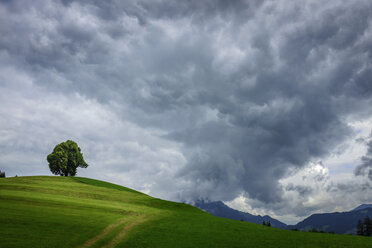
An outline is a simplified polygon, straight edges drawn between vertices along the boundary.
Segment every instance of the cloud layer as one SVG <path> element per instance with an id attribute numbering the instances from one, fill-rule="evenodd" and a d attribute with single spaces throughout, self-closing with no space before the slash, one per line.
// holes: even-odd
<path id="1" fill-rule="evenodd" d="M 317 178 L 308 183 L 282 183 L 294 171 L 307 171 L 315 161 L 325 160 L 339 152 L 343 144 L 355 139 L 359 131 L 350 124 L 372 118 L 372 99 L 372 31 L 372 2 L 361 0 L 346 3 L 342 1 L 297 1 L 290 4 L 286 1 L 124 1 L 38 1 L 4 1 L 0 3 L 0 78 L 1 96 L 0 125 L 1 167 L 11 174 L 27 174 L 48 173 L 44 158 L 56 143 L 73 138 L 81 147 L 92 167 L 82 175 L 93 176 L 125 184 L 155 195 L 177 200 L 191 201 L 199 198 L 230 201 L 242 196 L 251 204 L 285 215 L 292 212 L 316 193 Z M 356 169 L 356 175 L 371 174 L 370 150 Z M 365 183 L 354 183 L 351 165 L 349 183 L 356 185 L 354 202 L 359 202 L 357 192 L 364 192 Z M 298 192 L 300 201 L 293 206 L 288 205 L 289 192 Z M 317 210 L 325 207 L 315 204 Z"/>
<path id="2" fill-rule="evenodd" d="M 366 144 L 368 148 L 367 151 L 366 155 L 361 158 L 361 161 L 362 163 L 356 167 L 354 172 L 356 176 L 367 175 L 370 180 L 372 180 L 372 134 L 371 136 L 367 144 Z"/>

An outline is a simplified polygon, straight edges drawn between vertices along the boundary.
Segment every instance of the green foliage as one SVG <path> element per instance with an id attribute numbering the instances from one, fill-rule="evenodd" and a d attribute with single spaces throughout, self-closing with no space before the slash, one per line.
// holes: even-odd
<path id="1" fill-rule="evenodd" d="M 364 231 L 363 228 L 363 224 L 361 220 L 359 218 L 357 226 L 357 235 L 359 235 L 363 236 Z"/>
<path id="2" fill-rule="evenodd" d="M 372 223 L 370 218 L 368 217 L 370 216 L 366 216 L 364 220 L 363 231 L 365 236 L 371 236 L 372 234 Z"/>
<path id="3" fill-rule="evenodd" d="M 366 216 L 363 221 L 363 222 L 360 220 L 358 220 L 357 229 L 357 235 L 366 236 L 371 236 L 372 234 L 372 220 L 368 217 L 370 216 Z"/>
<path id="4" fill-rule="evenodd" d="M 91 179 L 76 177 L 53 177 L 40 176 L 34 177 L 0 178 L 0 234 L 1 240 L 0 247 L 111 247 L 180 247 L 214 247 L 263 247 L 267 248 L 316 247 L 345 247 L 362 248 L 372 247 L 372 239 L 367 237 L 303 232 L 293 232 L 250 223 L 215 217 L 190 205 L 157 199 L 121 186 Z M 89 245 L 83 246 L 83 244 L 95 237 L 100 237 L 96 242 Z M 100 235 L 111 226 L 105 235 Z"/>
<path id="5" fill-rule="evenodd" d="M 262 225 L 266 226 L 271 227 L 271 222 L 269 221 L 266 222 L 264 221 L 263 220 Z"/>
<path id="6" fill-rule="evenodd" d="M 5 178 L 6 176 L 5 177 L 5 172 L 4 172 L 0 170 L 0 178 Z"/>
<path id="7" fill-rule="evenodd" d="M 56 175 L 67 176 L 75 176 L 78 167 L 85 168 L 89 166 L 84 160 L 81 150 L 75 142 L 70 140 L 68 140 L 57 145 L 56 145 L 52 153 L 47 156 L 47 160 L 49 164 L 49 167 L 52 173 Z"/>

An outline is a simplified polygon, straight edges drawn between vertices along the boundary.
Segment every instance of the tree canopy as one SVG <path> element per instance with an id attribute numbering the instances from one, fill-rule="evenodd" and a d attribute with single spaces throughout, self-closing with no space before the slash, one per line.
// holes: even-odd
<path id="1" fill-rule="evenodd" d="M 85 168 L 89 166 L 84 160 L 81 150 L 75 141 L 68 140 L 57 145 L 56 145 L 52 153 L 47 156 L 47 160 L 49 164 L 50 171 L 54 174 L 64 176 L 75 176 L 77 172 L 77 167 Z"/>
<path id="2" fill-rule="evenodd" d="M 365 216 L 363 223 L 359 218 L 357 226 L 357 235 L 367 236 L 371 236 L 372 234 L 372 220 L 368 217 L 370 216 Z"/>

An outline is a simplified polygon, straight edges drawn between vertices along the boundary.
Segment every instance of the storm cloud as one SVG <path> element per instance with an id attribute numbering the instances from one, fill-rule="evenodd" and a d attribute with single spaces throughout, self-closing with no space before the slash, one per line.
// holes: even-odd
<path id="1" fill-rule="evenodd" d="M 48 173 L 42 158 L 62 139 L 74 139 L 87 150 L 87 159 L 92 165 L 87 175 L 121 183 L 154 195 L 181 201 L 201 199 L 232 201 L 238 197 L 244 197 L 253 204 L 282 214 L 288 203 L 287 192 L 299 192 L 303 201 L 316 192 L 310 185 L 282 184 L 281 180 L 291 176 L 293 171 L 301 172 L 315 161 L 325 160 L 337 154 L 344 143 L 355 139 L 359 131 L 352 126 L 359 121 L 369 122 L 372 117 L 372 16 L 372 5 L 370 1 L 359 0 L 351 2 L 336 1 L 195 1 L 0 1 L 0 82 L 1 92 L 0 129 L 2 133 L 0 166 L 11 173 Z M 360 166 L 350 168 L 349 175 L 371 173 L 370 150 Z"/>
<path id="2" fill-rule="evenodd" d="M 361 161 L 362 163 L 355 168 L 355 175 L 359 176 L 362 175 L 367 175 L 370 180 L 372 180 L 372 134 L 369 141 L 366 145 L 367 145 L 367 152 L 365 156 L 361 157 Z"/>

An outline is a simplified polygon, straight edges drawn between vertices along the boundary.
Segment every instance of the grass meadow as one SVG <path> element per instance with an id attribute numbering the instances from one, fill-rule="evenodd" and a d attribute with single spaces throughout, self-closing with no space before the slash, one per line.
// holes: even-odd
<path id="1" fill-rule="evenodd" d="M 27 177 L 0 178 L 0 247 L 152 247 L 257 247 L 284 247 L 340 247 L 361 248 L 372 247 L 372 238 L 348 235 L 300 232 L 277 229 L 251 223 L 219 218 L 211 215 L 190 205 L 161 200 L 121 186 L 101 181 L 86 178 L 74 177 L 40 176 Z"/>

